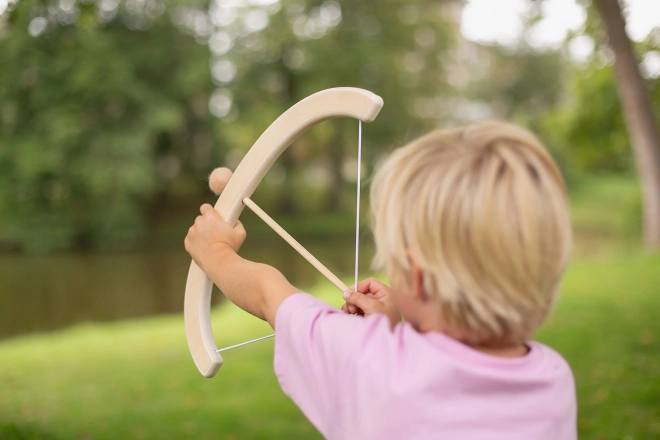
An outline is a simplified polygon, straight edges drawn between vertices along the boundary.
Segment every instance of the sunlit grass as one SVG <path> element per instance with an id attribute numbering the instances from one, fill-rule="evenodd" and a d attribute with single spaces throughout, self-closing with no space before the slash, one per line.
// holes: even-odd
<path id="1" fill-rule="evenodd" d="M 124 439 L 229 438 L 313 438 L 319 435 L 279 389 L 272 368 L 272 341 L 266 341 L 225 353 L 225 363 L 215 379 L 203 379 L 196 371 L 187 351 L 181 316 L 171 316 L 130 322 L 81 326 L 53 334 L 20 338 L 0 344 L 0 382 L 2 386 L 0 405 L 0 438 Z M 654 438 L 660 436 L 660 331 L 657 313 L 660 308 L 660 256 L 637 256 L 632 258 L 593 262 L 576 261 L 566 276 L 562 296 L 554 315 L 539 333 L 538 339 L 554 347 L 567 358 L 575 373 L 578 388 L 581 438 L 592 439 Z M 230 305 L 224 305 L 213 312 L 215 335 L 220 347 L 268 333 L 269 326 Z M 312 290 L 337 305 L 341 300 L 331 286 L 324 284 Z M 32 432 L 33 436 L 20 437 L 16 432 Z"/>
<path id="2" fill-rule="evenodd" d="M 639 185 L 636 176 L 598 175 L 592 175 L 575 182 L 570 191 L 570 200 L 571 216 L 575 240 L 575 250 L 577 255 L 595 257 L 610 256 L 616 254 L 633 252 L 638 249 L 641 238 L 641 197 Z"/>
<path id="3" fill-rule="evenodd" d="M 580 439 L 643 439 L 660 438 L 660 343 L 660 321 L 657 314 L 660 309 L 660 256 L 637 255 L 626 258 L 614 258 L 595 261 L 574 261 L 566 276 L 561 298 L 553 315 L 537 335 L 538 339 L 554 347 L 568 360 L 575 374 L 578 393 Z"/>
<path id="4" fill-rule="evenodd" d="M 272 339 L 225 353 L 225 364 L 214 379 L 204 379 L 197 372 L 187 350 L 181 316 L 171 316 L 129 322 L 80 326 L 48 335 L 19 338 L 0 344 L 0 438 L 21 438 L 17 432 L 32 432 L 35 438 L 49 438 L 46 434 L 59 438 L 142 439 L 194 438 L 198 439 L 237 438 L 315 438 L 314 429 L 279 389 L 272 368 Z M 225 346 L 270 332 L 268 325 L 228 303 L 213 311 L 214 328 L 218 345 Z M 335 305 L 340 298 L 328 287 L 314 289 L 326 297 L 334 296 Z"/>
<path id="5" fill-rule="evenodd" d="M 250 421 L 254 414 L 264 414 L 270 390 L 275 389 L 266 347 L 250 347 L 238 352 L 234 362 L 229 361 L 217 379 L 209 381 L 198 376 L 185 350 L 185 342 L 181 336 L 182 328 L 174 318 L 117 325 L 82 327 L 50 337 L 38 338 L 9 345 L 2 350 L 2 370 L 3 397 L 0 407 L 3 421 L 19 423 L 35 423 L 45 430 L 70 438 L 89 436 L 95 438 L 176 438 L 187 436 L 198 438 L 218 438 L 219 433 L 246 432 L 274 434 L 272 426 L 261 430 Z M 276 408 L 272 420 L 284 418 L 291 430 L 296 428 L 298 418 L 294 408 Z M 238 335 L 242 330 L 247 337 L 254 333 L 253 324 L 233 328 Z M 253 374 L 247 381 L 246 370 Z"/>

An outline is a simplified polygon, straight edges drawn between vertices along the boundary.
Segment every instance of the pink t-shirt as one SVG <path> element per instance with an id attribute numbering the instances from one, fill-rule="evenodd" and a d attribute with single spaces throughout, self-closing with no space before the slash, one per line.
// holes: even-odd
<path id="1" fill-rule="evenodd" d="M 274 367 L 281 387 L 326 438 L 346 440 L 392 439 L 529 440 L 576 440 L 576 402 L 574 382 L 570 368 L 564 359 L 551 348 L 536 342 L 529 342 L 530 352 L 521 358 L 503 358 L 483 354 L 438 332 L 420 333 L 404 322 L 391 329 L 386 316 L 372 315 L 366 318 L 350 316 L 307 294 L 299 293 L 287 298 L 277 310 Z"/>

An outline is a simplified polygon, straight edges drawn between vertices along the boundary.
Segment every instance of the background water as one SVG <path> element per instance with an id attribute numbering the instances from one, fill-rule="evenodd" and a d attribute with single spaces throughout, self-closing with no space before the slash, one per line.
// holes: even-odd
<path id="1" fill-rule="evenodd" d="M 83 322 L 116 320 L 158 314 L 182 312 L 185 286 L 190 258 L 181 245 L 179 249 L 155 250 L 136 253 L 71 253 L 47 256 L 0 255 L 0 339 L 22 334 L 56 329 Z M 240 253 L 245 258 L 270 264 L 280 269 L 293 284 L 303 290 L 322 277 L 312 266 L 278 237 L 268 239 L 258 236 L 248 237 Z M 352 279 L 354 260 L 354 244 L 348 235 L 312 241 L 300 240 L 319 260 L 340 277 Z M 361 251 L 361 267 L 366 271 L 372 253 L 370 244 L 366 242 Z M 214 305 L 223 299 L 222 295 L 215 289 L 213 299 Z"/>

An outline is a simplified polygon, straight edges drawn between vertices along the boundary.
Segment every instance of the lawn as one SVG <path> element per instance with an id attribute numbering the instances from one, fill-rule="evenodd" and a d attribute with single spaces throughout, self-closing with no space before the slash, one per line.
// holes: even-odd
<path id="1" fill-rule="evenodd" d="M 225 353 L 225 363 L 215 379 L 204 379 L 198 374 L 187 351 L 181 316 L 166 316 L 135 321 L 79 326 L 51 334 L 28 336 L 0 342 L 0 439 L 200 439 L 319 438 L 318 434 L 279 389 L 272 370 L 272 340 L 261 342 Z M 660 438 L 660 254 L 650 255 L 632 246 L 627 218 L 634 218 L 637 187 L 625 179 L 617 182 L 608 178 L 600 186 L 590 183 L 575 189 L 573 212 L 578 244 L 586 250 L 575 258 L 568 271 L 555 312 L 538 333 L 537 339 L 554 347 L 569 361 L 575 374 L 578 390 L 580 439 L 617 439 L 626 440 Z M 217 344 L 223 346 L 267 334 L 268 326 L 226 303 L 212 311 Z M 333 287 L 323 282 L 310 291 L 336 305 L 341 301 Z M 581 230 L 590 231 L 590 224 L 598 226 L 597 238 L 579 235 Z M 608 220 L 591 212 L 598 209 Z"/>

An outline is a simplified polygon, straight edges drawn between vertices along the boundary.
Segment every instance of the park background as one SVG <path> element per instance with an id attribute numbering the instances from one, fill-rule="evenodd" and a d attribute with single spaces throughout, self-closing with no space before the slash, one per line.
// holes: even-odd
<path id="1" fill-rule="evenodd" d="M 413 0 L 0 0 L 0 439 L 44 439 L 315 438 L 319 435 L 278 388 L 272 369 L 272 340 L 225 353 L 225 364 L 215 379 L 202 379 L 187 352 L 181 311 L 189 259 L 182 242 L 202 203 L 216 200 L 207 188 L 207 176 L 217 165 L 233 168 L 268 125 L 292 104 L 318 90 L 339 86 L 363 87 L 384 97 L 385 106 L 375 122 L 363 126 L 365 191 L 374 168 L 388 151 L 435 127 L 449 127 L 489 118 L 510 120 L 537 132 L 566 175 L 576 244 L 556 311 L 536 336 L 563 354 L 574 369 L 578 390 L 580 439 L 660 439 L 660 221 L 647 214 L 660 173 L 660 6 L 655 0 L 622 0 L 627 35 L 613 34 L 605 19 L 618 16 L 617 2 L 560 0 Z M 352 284 L 357 120 L 328 120 L 305 134 L 279 159 L 253 198 L 331 269 Z M 278 266 L 296 285 L 338 305 L 339 293 L 259 220 L 246 211 L 242 218 L 249 233 L 241 255 Z M 266 334 L 268 326 L 227 304 L 215 293 L 213 320 L 218 346 L 227 345 Z M 367 221 L 363 221 L 360 271 L 367 278 L 372 247 Z M 630 41 L 636 57 L 627 60 L 628 78 L 620 68 L 626 57 L 614 55 Z M 657 161 L 640 159 L 640 148 L 655 149 Z M 642 85 L 632 102 L 624 83 Z M 644 115 L 629 116 L 641 101 Z M 635 125 L 645 117 L 655 129 Z M 368 200 L 363 200 L 363 218 L 367 218 Z"/>

